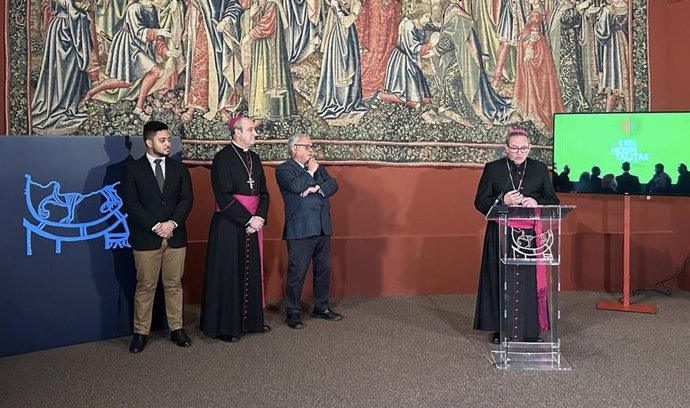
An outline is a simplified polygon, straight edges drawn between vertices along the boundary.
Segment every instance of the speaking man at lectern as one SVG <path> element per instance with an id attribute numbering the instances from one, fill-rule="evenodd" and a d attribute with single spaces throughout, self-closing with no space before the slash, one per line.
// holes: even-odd
<path id="1" fill-rule="evenodd" d="M 476 209 L 486 216 L 494 205 L 500 205 L 534 207 L 538 205 L 559 205 L 559 200 L 555 193 L 546 163 L 529 158 L 530 142 L 527 132 L 522 129 L 512 129 L 506 136 L 505 157 L 486 164 L 479 182 L 474 204 Z M 501 266 L 499 258 L 499 233 L 498 222 L 488 220 L 485 234 L 478 289 L 474 323 L 474 329 L 494 332 L 492 336 L 492 342 L 499 343 Z M 535 273 L 525 273 L 518 285 L 525 290 L 523 308 L 525 312 L 521 319 L 519 331 L 522 335 L 521 341 L 538 341 L 540 331 L 539 310 L 546 305 L 539 305 L 537 293 L 537 279 Z"/>

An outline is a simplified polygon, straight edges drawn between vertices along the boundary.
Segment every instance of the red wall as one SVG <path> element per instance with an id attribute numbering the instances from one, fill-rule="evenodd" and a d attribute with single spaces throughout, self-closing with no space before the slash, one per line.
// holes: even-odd
<path id="1" fill-rule="evenodd" d="M 690 80 L 687 69 L 690 58 L 688 51 L 688 38 L 690 38 L 690 0 L 659 1 L 653 0 L 649 2 L 649 48 L 652 97 L 652 106 L 654 110 L 690 110 Z"/>
<path id="2" fill-rule="evenodd" d="M 484 220 L 471 206 L 481 169 L 404 168 L 361 166 L 329 166 L 329 172 L 339 180 L 340 190 L 333 199 L 334 228 L 332 294 L 337 297 L 432 293 L 471 293 L 475 291 L 483 236 Z M 566 194 L 561 196 L 562 203 L 578 205 L 578 209 L 566 219 L 564 226 L 562 276 L 563 288 L 567 290 L 619 290 L 622 270 L 622 198 Z M 690 254 L 687 237 L 690 224 L 690 201 L 683 198 L 655 198 L 634 197 L 632 201 L 632 288 L 648 287 L 679 272 Z M 685 52 L 690 32 L 690 0 L 670 5 L 663 1 L 649 1 L 649 39 L 651 104 L 653 110 L 690 110 L 690 82 L 684 68 L 690 65 L 690 54 Z M 208 226 L 213 205 L 208 167 L 191 167 L 196 200 L 189 222 L 190 238 L 185 281 L 187 302 L 194 303 L 200 300 Z M 281 199 L 275 183 L 274 168 L 268 166 L 267 173 L 272 201 L 266 233 L 266 279 L 269 299 L 280 301 L 285 275 L 286 255 L 285 244 L 280 239 L 283 220 Z M 679 286 L 690 290 L 690 273 L 686 271 L 679 277 Z M 3 116 L 0 120 L 0 133 L 7 132 Z M 5 67 L 5 56 L 0 54 L 0 66 Z M 0 71 L 0 81 L 5 82 L 5 72 Z M 310 295 L 310 285 L 305 286 L 305 296 Z"/>
<path id="3" fill-rule="evenodd" d="M 334 234 L 332 294 L 338 297 L 441 293 L 471 293 L 475 291 L 484 229 L 484 219 L 473 207 L 473 197 L 481 171 L 468 169 L 432 169 L 350 166 L 330 166 L 329 171 L 339 180 L 340 190 L 333 199 Z M 562 283 L 564 290 L 619 290 L 621 286 L 622 260 L 623 197 L 562 194 L 562 204 L 572 204 L 579 207 L 564 221 Z M 633 288 L 648 287 L 675 274 L 690 254 L 687 238 L 690 221 L 690 202 L 685 198 L 663 197 L 633 197 L 631 205 L 632 222 L 631 271 Z M 200 166 L 191 168 L 196 200 L 189 224 L 191 242 L 189 246 L 186 279 L 188 302 L 196 302 L 200 299 L 208 223 L 213 205 L 208 169 Z M 282 201 L 275 182 L 274 168 L 268 166 L 267 173 L 272 201 L 266 233 L 266 279 L 269 299 L 280 300 L 287 262 L 285 244 L 280 239 L 283 224 Z"/>

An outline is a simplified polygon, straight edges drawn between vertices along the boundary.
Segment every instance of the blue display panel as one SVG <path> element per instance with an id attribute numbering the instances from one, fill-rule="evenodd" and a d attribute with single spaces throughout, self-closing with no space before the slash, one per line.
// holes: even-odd
<path id="1" fill-rule="evenodd" d="M 0 188 L 2 192 L 0 246 L 0 356 L 126 335 L 131 332 L 133 294 L 136 283 L 132 252 L 128 242 L 127 216 L 122 210 L 122 201 L 117 191 L 124 165 L 145 153 L 142 137 L 0 136 Z M 173 155 L 179 156 L 181 148 L 180 138 L 173 138 Z M 156 300 L 156 326 L 160 327 L 161 301 Z"/>

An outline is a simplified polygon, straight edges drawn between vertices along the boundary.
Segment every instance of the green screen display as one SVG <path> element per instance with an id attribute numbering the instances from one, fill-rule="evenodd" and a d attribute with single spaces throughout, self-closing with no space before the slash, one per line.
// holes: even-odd
<path id="1" fill-rule="evenodd" d="M 643 186 L 651 180 L 655 173 L 655 166 L 658 162 L 664 165 L 664 169 L 675 185 L 678 174 L 678 167 L 680 163 L 690 164 L 690 112 L 641 112 L 629 113 L 556 114 L 554 121 L 554 164 L 559 173 L 567 166 L 570 168 L 570 179 L 576 183 L 584 172 L 591 173 L 594 166 L 600 167 L 602 177 L 608 174 L 619 176 L 622 172 L 622 163 L 630 162 L 630 174 L 638 176 Z"/>

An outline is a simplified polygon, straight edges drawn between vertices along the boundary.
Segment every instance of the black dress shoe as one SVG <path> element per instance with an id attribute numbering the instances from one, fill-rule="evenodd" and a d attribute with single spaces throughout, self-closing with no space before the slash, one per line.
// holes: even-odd
<path id="1" fill-rule="evenodd" d="M 263 325 L 262 332 L 265 333 L 270 332 L 272 330 L 270 326 L 268 325 Z"/>
<path id="2" fill-rule="evenodd" d="M 145 347 L 147 343 L 147 335 L 146 335 L 135 333 L 133 337 L 129 347 L 129 351 L 132 353 L 138 353 L 144 350 Z"/>
<path id="3" fill-rule="evenodd" d="M 286 322 L 289 327 L 293 329 L 299 329 L 303 328 L 303 325 L 301 317 L 299 313 L 289 313 L 286 318 Z"/>
<path id="4" fill-rule="evenodd" d="M 491 342 L 494 344 L 500 344 L 500 336 L 499 332 L 494 332 L 492 335 Z"/>
<path id="5" fill-rule="evenodd" d="M 231 343 L 238 342 L 240 339 L 240 337 L 236 336 L 228 335 L 222 335 L 217 337 L 222 341 Z"/>
<path id="6" fill-rule="evenodd" d="M 340 320 L 344 317 L 338 313 L 334 311 L 329 307 L 326 308 L 322 310 L 314 309 L 313 314 L 314 317 L 320 318 L 332 321 L 336 321 Z"/>
<path id="7" fill-rule="evenodd" d="M 191 346 L 191 340 L 186 334 L 183 329 L 180 329 L 173 331 L 170 333 L 171 337 L 171 341 L 175 342 L 179 347 L 187 347 Z"/>

